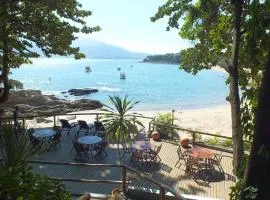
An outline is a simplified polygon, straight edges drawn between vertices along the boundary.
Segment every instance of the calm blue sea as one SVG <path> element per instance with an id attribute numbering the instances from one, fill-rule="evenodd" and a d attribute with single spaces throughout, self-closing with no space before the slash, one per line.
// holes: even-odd
<path id="1" fill-rule="evenodd" d="M 13 69 L 11 78 L 20 80 L 24 85 L 24 89 L 37 89 L 41 90 L 46 94 L 55 94 L 56 96 L 68 99 L 78 99 L 83 98 L 99 100 L 104 103 L 108 103 L 108 95 L 118 95 L 122 96 L 127 95 L 132 99 L 141 102 L 136 106 L 136 110 L 160 110 L 183 109 L 210 107 L 218 105 L 222 105 L 226 103 L 225 98 L 228 93 L 228 86 L 225 85 L 226 76 L 223 72 L 213 71 L 203 71 L 194 76 L 178 69 L 178 65 L 158 64 L 141 63 L 137 60 L 95 59 L 86 59 L 77 61 L 71 58 L 42 58 L 34 60 L 32 65 L 24 65 L 18 69 Z M 98 93 L 85 96 L 77 97 L 70 96 L 66 97 L 60 92 L 65 91 L 73 88 L 96 88 L 100 91 Z M 119 75 L 118 66 L 126 75 L 126 80 L 120 80 Z M 87 65 L 91 66 L 92 72 L 86 74 L 85 69 Z"/>

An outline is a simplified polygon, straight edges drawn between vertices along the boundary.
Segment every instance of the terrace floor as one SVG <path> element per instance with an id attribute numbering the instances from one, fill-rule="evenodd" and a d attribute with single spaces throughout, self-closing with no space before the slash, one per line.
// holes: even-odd
<path id="1" fill-rule="evenodd" d="M 160 164 L 153 165 L 144 165 L 140 163 L 135 163 L 130 161 L 130 157 L 127 154 L 122 161 L 119 161 L 118 152 L 116 146 L 110 145 L 107 149 L 108 156 L 104 160 L 98 161 L 89 161 L 89 163 L 116 164 L 120 164 L 121 162 L 132 167 L 158 181 L 183 194 L 187 194 L 218 199 L 229 199 L 230 187 L 235 184 L 235 178 L 232 174 L 232 155 L 224 153 L 224 156 L 222 160 L 222 166 L 225 173 L 222 173 L 217 170 L 211 170 L 211 172 L 203 172 L 205 173 L 209 173 L 208 181 L 201 179 L 195 181 L 195 180 L 185 173 L 185 165 L 183 161 L 181 161 L 180 167 L 175 167 L 177 159 L 177 150 L 178 146 L 170 143 L 161 141 L 162 147 L 159 155 L 162 160 Z M 95 167 L 73 166 L 38 164 L 31 164 L 34 172 L 43 173 L 53 177 L 68 178 L 106 180 L 121 180 L 121 168 Z M 56 151 L 42 153 L 32 160 L 63 162 L 75 162 L 74 160 L 75 152 L 71 153 L 72 145 L 70 138 L 64 135 L 61 144 L 63 146 Z M 113 184 L 95 183 L 83 183 L 65 182 L 66 185 L 71 192 L 72 193 L 81 193 L 88 192 L 92 193 L 109 194 L 112 189 L 118 185 Z M 127 180 L 136 179 L 138 187 L 149 184 L 130 174 L 127 175 Z"/>

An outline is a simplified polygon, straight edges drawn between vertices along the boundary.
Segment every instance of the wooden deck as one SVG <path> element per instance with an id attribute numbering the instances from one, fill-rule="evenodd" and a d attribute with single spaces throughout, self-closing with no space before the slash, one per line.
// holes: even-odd
<path id="1" fill-rule="evenodd" d="M 203 180 L 203 178 L 195 180 L 185 173 L 185 166 L 182 160 L 179 167 L 175 167 L 177 159 L 177 146 L 166 142 L 157 142 L 162 144 L 162 148 L 159 155 L 163 161 L 157 165 L 147 165 L 131 162 L 128 154 L 122 161 L 119 161 L 117 148 L 111 145 L 107 149 L 108 155 L 103 161 L 89 161 L 89 163 L 118 164 L 122 162 L 146 174 L 161 183 L 163 183 L 183 194 L 187 194 L 219 199 L 229 199 L 230 187 L 235 184 L 235 178 L 232 174 L 232 155 L 224 153 L 224 156 L 222 160 L 222 166 L 225 173 L 221 173 L 219 170 L 203 171 L 199 173 L 209 174 L 207 180 Z M 52 177 L 70 178 L 114 180 L 121 180 L 121 168 L 91 167 L 91 168 L 80 166 L 69 166 L 38 164 L 32 164 L 34 172 L 44 173 Z M 74 162 L 74 152 L 70 153 L 72 146 L 70 138 L 64 135 L 61 144 L 63 146 L 56 151 L 42 153 L 36 157 L 32 160 L 50 161 L 63 162 Z M 81 193 L 88 192 L 93 193 L 110 194 L 111 189 L 119 185 L 115 184 L 95 183 L 84 183 L 64 182 L 72 193 Z M 137 178 L 139 177 L 133 177 L 132 174 L 128 174 L 127 180 L 136 180 L 138 183 L 138 187 L 141 185 L 148 184 Z M 197 176 L 201 178 L 200 174 Z"/>

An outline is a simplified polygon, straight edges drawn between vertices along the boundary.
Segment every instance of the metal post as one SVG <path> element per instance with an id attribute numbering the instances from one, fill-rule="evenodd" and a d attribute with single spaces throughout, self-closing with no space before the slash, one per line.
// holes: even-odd
<path id="1" fill-rule="evenodd" d="M 175 110 L 172 110 L 172 122 L 171 123 L 173 127 L 174 124 L 174 114 Z"/>
<path id="2" fill-rule="evenodd" d="M 135 122 L 136 118 L 133 114 L 133 123 L 135 126 Z"/>
<path id="3" fill-rule="evenodd" d="M 160 198 L 159 199 L 161 200 L 165 200 L 165 189 L 162 187 L 160 187 Z"/>
<path id="4" fill-rule="evenodd" d="M 127 167 L 123 166 L 122 171 L 122 191 L 125 195 L 126 191 L 126 168 Z"/>
<path id="5" fill-rule="evenodd" d="M 192 144 L 195 145 L 196 139 L 196 135 L 193 131 L 192 136 Z"/>
<path id="6" fill-rule="evenodd" d="M 54 127 L 56 127 L 56 116 L 54 114 L 53 119 Z"/>
<path id="7" fill-rule="evenodd" d="M 173 127 L 174 124 L 174 114 L 175 110 L 172 110 L 172 120 L 171 123 Z M 173 137 L 174 134 L 174 128 L 172 128 L 171 133 Z"/>
<path id="8" fill-rule="evenodd" d="M 22 120 L 23 124 L 23 128 L 25 128 L 25 118 L 23 116 Z"/>

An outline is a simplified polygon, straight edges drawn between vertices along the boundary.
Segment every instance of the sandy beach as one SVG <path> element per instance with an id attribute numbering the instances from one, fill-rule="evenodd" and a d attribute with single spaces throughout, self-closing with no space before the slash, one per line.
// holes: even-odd
<path id="1" fill-rule="evenodd" d="M 175 119 L 174 123 L 184 128 L 189 129 L 196 130 L 213 134 L 217 134 L 231 137 L 231 125 L 230 106 L 228 105 L 221 105 L 223 106 L 219 106 L 207 108 L 194 109 L 180 110 L 175 110 L 174 115 Z M 158 112 L 159 113 L 165 113 L 172 112 L 169 110 L 165 110 L 163 111 L 136 111 L 139 113 L 145 116 L 152 117 L 156 116 Z"/>

